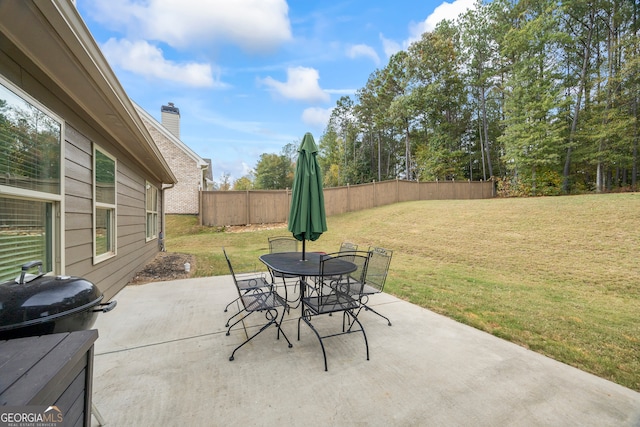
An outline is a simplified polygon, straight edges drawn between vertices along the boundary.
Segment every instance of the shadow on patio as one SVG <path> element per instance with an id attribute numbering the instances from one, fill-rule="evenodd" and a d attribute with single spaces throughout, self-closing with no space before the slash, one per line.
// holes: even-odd
<path id="1" fill-rule="evenodd" d="M 284 319 L 283 329 L 294 345 L 289 349 L 284 339 L 277 340 L 274 326 L 237 351 L 234 362 L 227 360 L 233 349 L 246 338 L 241 327 L 226 337 L 224 306 L 237 295 L 230 275 L 128 286 L 116 296 L 118 307 L 108 316 L 100 316 L 95 326 L 100 335 L 95 348 L 93 401 L 109 426 L 175 426 L 290 425 L 297 422 L 309 425 L 369 425 L 392 426 L 424 425 L 531 426 L 640 426 L 640 394 L 383 293 L 370 301 L 394 322 L 390 328 L 382 318 L 365 311 L 359 316 L 366 329 L 370 350 L 370 361 L 366 361 L 363 337 L 358 334 L 330 338 L 326 342 L 329 371 L 325 373 L 319 341 L 304 323 L 297 342 L 297 309 Z M 247 328 L 264 320 L 258 312 L 249 318 Z M 342 316 L 332 319 L 338 328 Z"/>

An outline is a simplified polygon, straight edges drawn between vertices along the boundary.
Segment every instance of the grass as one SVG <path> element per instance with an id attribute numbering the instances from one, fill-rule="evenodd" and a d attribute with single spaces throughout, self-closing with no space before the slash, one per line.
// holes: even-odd
<path id="1" fill-rule="evenodd" d="M 640 390 L 640 193 L 617 194 L 538 198 L 408 202 L 327 218 L 328 230 L 317 242 L 307 242 L 307 250 L 335 251 L 342 241 L 350 241 L 366 248 L 369 244 L 394 249 L 386 292 L 632 389 Z M 244 271 L 263 268 L 256 257 L 268 251 L 267 236 L 288 235 L 286 228 L 239 233 L 199 227 L 194 217 L 168 216 L 167 221 L 167 247 L 169 251 L 196 254 L 196 276 L 229 274 L 220 247 L 225 246 L 233 260 Z"/>

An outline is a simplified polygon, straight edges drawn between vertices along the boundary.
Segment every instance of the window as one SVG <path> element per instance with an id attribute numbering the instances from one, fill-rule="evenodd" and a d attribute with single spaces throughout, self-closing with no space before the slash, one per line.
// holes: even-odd
<path id="1" fill-rule="evenodd" d="M 60 207 L 63 199 L 61 182 L 62 168 L 61 160 L 63 125 L 61 120 L 4 79 L 0 78 L 0 283 L 19 276 L 22 264 L 36 260 L 42 261 L 43 272 L 62 272 Z"/>
<path id="2" fill-rule="evenodd" d="M 149 241 L 157 238 L 158 234 L 158 189 L 154 186 L 147 182 L 146 185 L 146 240 Z"/>
<path id="3" fill-rule="evenodd" d="M 102 261 L 116 255 L 116 160 L 100 148 L 94 147 L 94 263 Z"/>

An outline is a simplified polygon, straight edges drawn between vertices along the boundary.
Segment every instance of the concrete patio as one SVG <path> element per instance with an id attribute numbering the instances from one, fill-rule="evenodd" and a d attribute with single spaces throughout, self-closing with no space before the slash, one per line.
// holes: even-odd
<path id="1" fill-rule="evenodd" d="M 393 327 L 369 311 L 360 314 L 369 340 L 370 358 L 367 362 L 361 333 L 326 339 L 329 371 L 325 373 L 320 345 L 312 331 L 303 323 L 300 342 L 297 338 L 297 310 L 285 319 L 283 329 L 294 345 L 289 349 L 285 340 L 276 341 L 276 329 L 272 327 L 237 352 L 233 363 L 228 360 L 232 350 L 246 338 L 241 327 L 226 337 L 224 306 L 237 295 L 230 275 L 125 287 L 115 298 L 119 304 L 112 312 L 100 315 L 96 324 L 100 336 L 95 347 L 93 402 L 109 426 L 262 426 L 303 424 L 309 426 L 469 426 L 640 426 L 640 394 L 383 293 L 374 297 L 371 304 L 392 319 Z M 324 326 L 340 328 L 341 315 L 321 320 Z M 247 328 L 265 319 L 258 314 L 253 314 Z"/>

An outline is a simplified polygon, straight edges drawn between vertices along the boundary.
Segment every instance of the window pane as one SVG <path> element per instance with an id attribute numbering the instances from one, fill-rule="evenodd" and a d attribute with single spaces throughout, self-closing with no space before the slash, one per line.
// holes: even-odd
<path id="1" fill-rule="evenodd" d="M 158 205 L 158 189 L 151 184 L 147 183 L 146 188 L 146 209 L 147 213 L 146 228 L 146 237 L 148 240 L 153 239 L 157 237 L 157 225 L 158 217 L 157 213 Z"/>
<path id="2" fill-rule="evenodd" d="M 147 215 L 147 225 L 146 223 L 147 231 L 147 239 L 151 239 L 155 237 L 155 219 L 156 215 L 152 213 L 148 212 Z"/>
<path id="3" fill-rule="evenodd" d="M 0 282 L 2 282 L 16 278 L 20 273 L 22 265 L 30 261 L 39 260 L 43 262 L 43 272 L 52 272 L 52 203 L 6 198 L 0 198 Z"/>
<path id="4" fill-rule="evenodd" d="M 96 256 L 112 252 L 114 251 L 113 244 L 113 210 L 111 209 L 96 208 L 96 225 L 95 232 Z"/>
<path id="5" fill-rule="evenodd" d="M 101 152 L 97 150 L 95 150 L 96 160 L 95 158 L 96 166 L 95 176 L 96 182 L 96 201 L 102 203 L 115 204 L 115 161 Z"/>
<path id="6" fill-rule="evenodd" d="M 61 124 L 42 110 L 31 104 L 0 84 L 0 185 L 8 186 L 55 194 L 60 194 L 60 176 Z"/>

